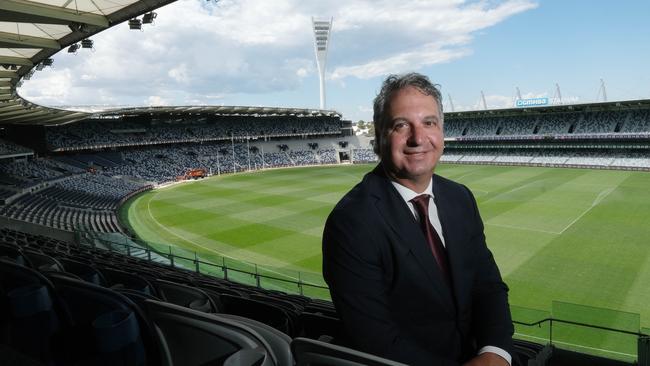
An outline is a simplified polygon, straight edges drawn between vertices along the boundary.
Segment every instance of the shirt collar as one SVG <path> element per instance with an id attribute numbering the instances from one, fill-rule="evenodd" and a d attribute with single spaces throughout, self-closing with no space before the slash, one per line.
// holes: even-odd
<path id="1" fill-rule="evenodd" d="M 391 181 L 392 184 L 396 189 L 404 201 L 408 202 L 414 198 L 422 194 L 427 194 L 433 198 L 432 185 L 432 179 L 431 179 L 426 189 L 422 193 L 418 193 L 394 181 Z"/>

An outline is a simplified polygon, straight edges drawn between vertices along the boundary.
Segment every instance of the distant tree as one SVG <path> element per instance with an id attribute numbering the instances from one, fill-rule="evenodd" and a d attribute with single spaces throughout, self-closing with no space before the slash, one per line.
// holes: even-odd
<path id="1" fill-rule="evenodd" d="M 375 132 L 374 123 L 368 122 L 367 124 L 368 132 L 367 134 L 371 136 L 374 136 Z"/>
<path id="2" fill-rule="evenodd" d="M 357 128 L 364 130 L 367 128 L 366 122 L 362 120 L 359 120 L 356 125 L 357 125 Z"/>

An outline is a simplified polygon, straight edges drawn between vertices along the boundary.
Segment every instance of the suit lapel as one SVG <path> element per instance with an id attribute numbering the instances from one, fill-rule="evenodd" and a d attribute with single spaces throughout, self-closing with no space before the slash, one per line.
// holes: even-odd
<path id="1" fill-rule="evenodd" d="M 417 222 L 408 207 L 385 174 L 380 163 L 373 172 L 373 187 L 371 191 L 376 193 L 376 209 L 393 232 L 400 240 L 400 244 L 410 252 L 421 271 L 425 273 L 426 279 L 439 294 L 442 301 L 449 311 L 454 312 L 454 304 L 452 294 L 436 264 L 435 259 Z"/>

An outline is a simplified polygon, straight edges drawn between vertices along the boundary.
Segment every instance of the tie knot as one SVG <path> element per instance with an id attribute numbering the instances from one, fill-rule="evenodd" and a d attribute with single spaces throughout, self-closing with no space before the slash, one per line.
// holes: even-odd
<path id="1" fill-rule="evenodd" d="M 411 199 L 411 201 L 417 210 L 419 215 L 422 217 L 428 217 L 429 195 L 427 194 L 423 194 Z"/>

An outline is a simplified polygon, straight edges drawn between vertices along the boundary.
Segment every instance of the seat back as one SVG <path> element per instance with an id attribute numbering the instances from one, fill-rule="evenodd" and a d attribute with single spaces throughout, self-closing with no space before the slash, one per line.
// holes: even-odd
<path id="1" fill-rule="evenodd" d="M 57 293 L 64 305 L 67 317 L 71 319 L 71 325 L 66 331 L 65 364 L 128 365 L 150 365 L 157 364 L 159 354 L 153 330 L 139 308 L 127 298 L 112 290 L 90 283 L 69 277 L 64 274 L 55 272 L 47 272 L 54 285 Z"/>
<path id="2" fill-rule="evenodd" d="M 23 253 L 21 249 L 13 245 L 0 243 L 0 259 L 2 259 L 16 263 L 20 265 L 32 268 L 32 264 L 28 257 Z"/>
<path id="3" fill-rule="evenodd" d="M 303 312 L 300 316 L 303 327 L 303 333 L 306 338 L 314 339 L 318 339 L 322 336 L 329 336 L 339 340 L 343 337 L 344 332 L 342 323 L 338 318 L 334 318 L 329 316 L 317 313 Z"/>
<path id="4" fill-rule="evenodd" d="M 123 288 L 139 291 L 147 295 L 157 296 L 157 293 L 153 285 L 145 278 L 132 273 L 109 268 L 105 267 L 101 267 L 100 270 L 106 279 L 109 286 L 120 286 Z"/>
<path id="5" fill-rule="evenodd" d="M 154 281 L 154 285 L 159 296 L 163 300 L 174 304 L 209 313 L 215 313 L 219 311 L 211 298 L 205 292 L 198 288 L 165 280 L 158 280 L 160 279 Z"/>
<path id="6" fill-rule="evenodd" d="M 62 318 L 62 312 L 52 284 L 48 279 L 34 270 L 10 261 L 0 260 L 0 343 L 4 343 L 34 359 L 46 363 L 51 363 L 56 357 L 57 341 L 66 320 Z"/>
<path id="7" fill-rule="evenodd" d="M 89 283 L 95 284 L 101 286 L 106 287 L 108 284 L 102 273 L 92 266 L 86 263 L 66 258 L 62 258 L 58 260 L 63 266 L 66 272 L 69 272 L 78 276 L 85 281 Z"/>
<path id="8" fill-rule="evenodd" d="M 221 294 L 220 299 L 223 305 L 222 313 L 236 315 L 252 319 L 268 325 L 285 333 L 292 336 L 292 328 L 290 318 L 286 311 L 273 304 L 263 302 L 259 300 L 234 296 L 233 295 Z"/>
<path id="9" fill-rule="evenodd" d="M 32 264 L 32 267 L 40 271 L 64 271 L 63 265 L 55 258 L 49 255 L 45 254 L 32 250 L 25 249 L 23 252 L 26 257 L 28 257 Z"/>
<path id="10" fill-rule="evenodd" d="M 291 344 L 292 352 L 296 361 L 296 366 L 406 366 L 404 364 L 348 348 L 301 337 L 294 339 Z"/>
<path id="11" fill-rule="evenodd" d="M 218 314 L 210 314 L 168 303 L 146 299 L 145 304 L 147 313 L 153 324 L 159 337 L 160 347 L 162 351 L 162 365 L 168 366 L 181 365 L 185 366 L 212 365 L 257 365 L 266 366 L 283 365 L 280 360 L 272 345 L 281 342 L 268 328 L 263 332 L 249 323 L 232 318 L 225 317 Z M 266 341 L 265 336 L 274 337 L 272 342 Z M 289 346 L 288 340 L 284 338 L 287 350 Z"/>

